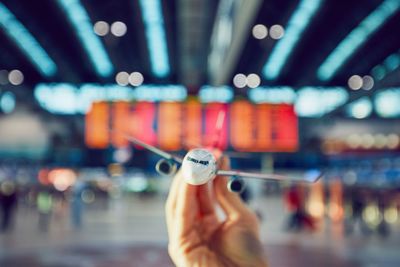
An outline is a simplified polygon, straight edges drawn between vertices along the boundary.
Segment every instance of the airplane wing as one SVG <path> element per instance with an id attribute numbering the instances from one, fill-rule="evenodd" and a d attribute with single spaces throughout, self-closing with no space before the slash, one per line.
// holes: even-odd
<path id="1" fill-rule="evenodd" d="M 173 155 L 164 151 L 160 149 L 145 143 L 135 138 L 130 136 L 124 135 L 127 140 L 133 143 L 150 151 L 168 160 L 172 160 L 180 164 L 182 164 L 183 159 L 182 158 L 175 155 Z"/>
<path id="2" fill-rule="evenodd" d="M 313 183 L 320 179 L 322 176 L 322 172 L 315 170 L 306 172 L 304 179 L 294 179 L 291 177 L 285 175 L 273 174 L 255 173 L 245 172 L 233 170 L 218 170 L 216 175 L 229 176 L 234 176 L 246 178 L 251 178 L 269 180 L 287 181 L 300 182 L 304 181 L 306 182 Z"/>

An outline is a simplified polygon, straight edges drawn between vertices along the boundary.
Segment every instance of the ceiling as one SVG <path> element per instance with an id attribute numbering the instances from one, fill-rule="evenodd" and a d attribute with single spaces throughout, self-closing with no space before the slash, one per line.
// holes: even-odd
<path id="1" fill-rule="evenodd" d="M 319 80 L 317 73 L 320 66 L 344 38 L 353 30 L 369 15 L 383 4 L 385 0 L 328 0 L 322 1 L 311 17 L 291 49 L 276 78 L 268 79 L 263 76 L 263 67 L 272 55 L 278 43 L 285 39 L 275 40 L 269 37 L 262 40 L 255 39 L 250 32 L 254 24 L 264 24 L 269 28 L 275 24 L 282 24 L 288 32 L 289 22 L 304 1 L 278 0 L 236 0 L 181 0 L 161 1 L 169 66 L 167 75 L 157 77 L 152 70 L 152 62 L 146 34 L 146 24 L 139 0 L 122 0 L 114 1 L 84 0 L 80 1 L 89 16 L 91 25 L 100 20 L 110 23 L 121 21 L 127 25 L 127 34 L 119 38 L 109 34 L 103 37 L 96 36 L 103 45 L 113 67 L 113 71 L 108 75 L 103 76 L 98 74 L 83 45 L 76 28 L 57 0 L 3 0 L 1 1 L 27 29 L 57 65 L 56 74 L 48 77 L 42 74 L 9 36 L 4 27 L 0 31 L 0 69 L 19 69 L 25 74 L 25 84 L 31 87 L 40 82 L 101 83 L 114 83 L 116 73 L 123 71 L 131 72 L 136 70 L 144 74 L 145 83 L 170 84 L 181 83 L 187 85 L 190 92 L 196 92 L 202 84 L 232 84 L 232 78 L 237 73 L 257 73 L 262 77 L 262 85 L 286 85 L 295 87 L 308 86 L 346 86 L 349 77 L 355 74 L 364 75 L 369 74 L 374 67 L 400 49 L 400 11 L 396 11 L 374 31 L 348 57 L 329 80 Z M 225 22 L 222 32 L 230 39 L 219 47 L 219 64 L 213 67 L 209 63 L 210 56 L 216 48 L 216 34 L 218 26 Z M 399 85 L 400 79 L 398 74 L 392 83 Z M 231 30 L 227 35 L 226 29 Z M 222 11 L 225 4 L 225 13 Z"/>

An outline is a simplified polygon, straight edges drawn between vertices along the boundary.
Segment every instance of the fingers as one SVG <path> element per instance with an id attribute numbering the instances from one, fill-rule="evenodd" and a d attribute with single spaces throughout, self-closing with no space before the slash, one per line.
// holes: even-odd
<path id="1" fill-rule="evenodd" d="M 186 231 L 188 227 L 192 227 L 197 215 L 199 211 L 199 205 L 197 202 L 197 186 L 190 185 L 185 182 L 181 171 L 179 171 L 175 176 L 170 189 L 169 195 L 166 202 L 166 216 L 168 232 L 170 236 L 178 236 L 182 233 Z"/>
<path id="2" fill-rule="evenodd" d="M 179 195 L 179 191 L 180 185 L 183 179 L 181 170 L 180 172 L 179 170 L 173 179 L 170 189 L 165 208 L 166 214 L 167 227 L 168 229 L 169 234 L 173 233 L 172 232 L 174 214 L 175 214 L 176 201 Z"/>
<path id="3" fill-rule="evenodd" d="M 216 198 L 219 204 L 226 214 L 229 219 L 238 219 L 244 216 L 248 216 L 253 213 L 250 211 L 237 193 L 230 192 L 227 186 L 228 182 L 228 178 L 223 176 L 217 176 L 214 180 L 214 190 Z M 224 157 L 221 164 L 220 169 L 225 169 L 225 170 L 229 169 L 229 158 Z"/>
<path id="4" fill-rule="evenodd" d="M 191 185 L 183 181 L 181 181 L 178 198 L 176 200 L 176 205 L 174 217 L 176 223 L 177 235 L 181 235 L 187 232 L 188 229 L 192 228 L 198 214 L 199 206 L 197 202 L 197 197 L 196 192 L 197 186 Z"/>
<path id="5" fill-rule="evenodd" d="M 206 184 L 198 186 L 197 191 L 197 195 L 199 206 L 199 210 L 200 216 L 206 216 L 215 213 L 215 209 L 214 202 L 210 193 L 210 189 L 209 184 Z"/>

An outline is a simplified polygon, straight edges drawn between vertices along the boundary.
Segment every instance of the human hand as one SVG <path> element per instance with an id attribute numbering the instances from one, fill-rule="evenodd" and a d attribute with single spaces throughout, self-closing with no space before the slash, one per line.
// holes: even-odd
<path id="1" fill-rule="evenodd" d="M 214 179 L 212 193 L 208 184 L 197 186 L 187 184 L 182 177 L 183 172 L 179 171 L 174 178 L 166 205 L 166 214 L 169 239 L 169 253 L 173 261 L 178 267 L 197 266 L 205 266 L 209 267 L 220 266 L 267 266 L 259 236 L 259 225 L 257 217 L 242 201 L 238 195 L 229 191 L 227 187 L 228 178 L 219 176 Z M 216 215 L 216 203 L 220 206 L 226 215 L 226 219 L 222 222 Z M 229 169 L 229 160 L 224 158 L 220 167 L 224 169 Z"/>

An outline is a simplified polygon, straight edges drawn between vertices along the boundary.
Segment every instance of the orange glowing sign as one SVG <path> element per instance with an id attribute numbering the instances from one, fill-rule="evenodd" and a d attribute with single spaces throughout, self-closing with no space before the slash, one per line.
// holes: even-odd
<path id="1" fill-rule="evenodd" d="M 248 151 L 254 149 L 254 139 L 253 130 L 256 123 L 254 120 L 254 105 L 247 101 L 243 100 L 241 101 L 236 101 L 230 105 L 230 139 L 232 147 L 236 150 L 241 151 Z"/>
<path id="2" fill-rule="evenodd" d="M 112 129 L 115 129 L 112 133 L 112 144 L 116 147 L 120 148 L 125 147 L 127 147 L 129 143 L 128 141 L 124 136 L 124 134 L 128 134 L 129 132 L 129 120 L 130 106 L 128 102 L 124 102 L 120 101 L 122 102 L 117 102 L 113 104 L 112 109 Z"/>
<path id="3" fill-rule="evenodd" d="M 166 150 L 175 150 L 188 149 L 200 145 L 208 146 L 215 145 L 223 150 L 228 147 L 228 141 L 232 148 L 239 151 L 260 152 L 292 152 L 298 150 L 298 125 L 297 118 L 292 105 L 280 104 L 261 104 L 255 105 L 246 100 L 237 101 L 230 104 L 214 103 L 203 105 L 193 98 L 185 103 L 166 102 L 157 104 L 148 102 L 130 103 L 126 102 L 106 103 L 95 103 L 86 116 L 85 142 L 89 148 L 106 148 L 111 144 L 115 147 L 126 147 L 128 143 L 121 133 L 126 133 L 139 139 L 149 144 L 159 146 Z M 226 114 L 220 131 L 216 130 L 217 118 L 222 110 Z"/>
<path id="4" fill-rule="evenodd" d="M 271 130 L 272 124 L 271 111 L 272 109 L 270 104 L 260 104 L 255 106 L 255 119 L 257 126 L 255 130 L 255 141 L 256 139 L 255 150 L 258 151 L 267 151 L 271 150 L 273 142 L 272 137 L 272 128 Z"/>
<path id="5" fill-rule="evenodd" d="M 181 150 L 181 142 L 182 120 L 182 103 L 164 102 L 166 103 L 160 103 L 158 109 L 158 143 L 161 148 L 167 150 Z"/>
<path id="6" fill-rule="evenodd" d="M 201 145 L 202 129 L 202 106 L 200 102 L 196 100 L 191 99 L 184 105 L 183 120 L 184 121 L 183 128 L 184 139 L 183 144 L 186 149 L 189 149 Z"/>
<path id="7" fill-rule="evenodd" d="M 88 146 L 92 148 L 103 149 L 108 147 L 109 143 L 110 134 L 109 127 L 109 110 L 108 103 L 102 102 L 93 103 L 93 104 L 86 116 L 85 129 L 85 141 Z"/>

